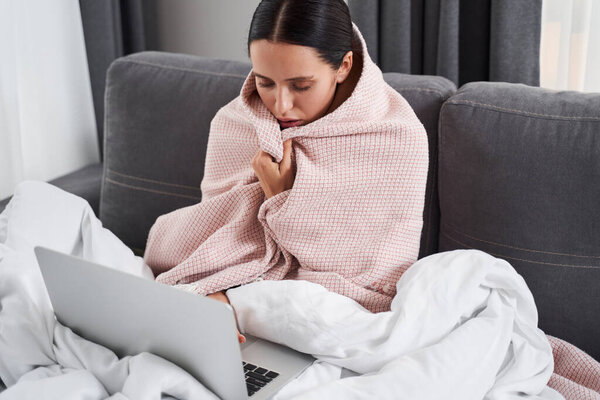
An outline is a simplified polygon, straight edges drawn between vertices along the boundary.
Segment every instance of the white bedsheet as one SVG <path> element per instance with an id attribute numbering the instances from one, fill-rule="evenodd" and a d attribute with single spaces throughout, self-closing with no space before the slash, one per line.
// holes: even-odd
<path id="1" fill-rule="evenodd" d="M 456 250 L 426 257 L 414 264 L 401 278 L 390 312 L 372 314 L 350 299 L 327 291 L 320 285 L 302 281 L 259 281 L 227 291 L 243 331 L 313 354 L 319 359 L 299 377 L 280 390 L 276 400 L 337 398 L 350 399 L 507 399 L 526 397 L 534 399 L 564 399 L 559 393 L 546 386 L 553 369 L 552 351 L 544 332 L 537 328 L 537 313 L 533 298 L 524 281 L 508 263 L 478 250 Z M 118 359 L 112 351 L 79 337 L 55 320 L 33 251 L 33 246 L 42 245 L 151 279 L 150 269 L 115 236 L 101 225 L 86 201 L 44 182 L 26 181 L 18 185 L 12 200 L 0 217 L 0 377 L 8 387 L 0 395 L 0 399 L 215 399 L 214 395 L 184 371 L 170 362 L 148 353 Z M 340 379 L 341 366 L 363 375 Z"/>

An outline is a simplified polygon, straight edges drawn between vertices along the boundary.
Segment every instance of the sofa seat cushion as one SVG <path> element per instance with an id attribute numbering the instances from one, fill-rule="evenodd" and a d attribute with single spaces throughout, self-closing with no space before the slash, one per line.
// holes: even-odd
<path id="1" fill-rule="evenodd" d="M 101 163 L 94 163 L 79 169 L 73 172 L 49 181 L 49 183 L 54 185 L 66 191 L 81 197 L 88 201 L 95 214 L 99 216 L 99 208 L 103 167 Z M 0 212 L 2 212 L 12 197 L 12 196 L 0 201 Z"/>

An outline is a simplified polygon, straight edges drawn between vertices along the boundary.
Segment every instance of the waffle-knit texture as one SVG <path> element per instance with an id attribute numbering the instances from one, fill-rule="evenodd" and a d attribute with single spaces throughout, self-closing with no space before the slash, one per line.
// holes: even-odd
<path id="1" fill-rule="evenodd" d="M 248 74 L 238 96 L 219 110 L 211 122 L 205 164 L 205 174 L 201 183 L 202 202 L 159 216 L 149 232 L 144 258 L 159 281 L 201 294 L 208 294 L 259 279 L 301 279 L 321 284 L 329 290 L 350 297 L 372 312 L 389 311 L 398 278 L 418 259 L 428 167 L 428 141 L 425 129 L 406 100 L 384 81 L 381 71 L 368 55 L 365 40 L 354 22 L 352 26 L 362 45 L 363 69 L 351 96 L 332 112 L 306 125 L 281 129 L 276 119 L 258 96 L 253 71 Z M 260 148 L 281 162 L 283 155 L 283 142 L 292 137 L 292 160 L 297 170 L 292 188 L 267 199 L 251 165 L 251 160 Z"/>
<path id="2" fill-rule="evenodd" d="M 548 386 L 556 390 L 564 396 L 566 400 L 600 400 L 600 363 L 582 350 L 575 346 L 563 340 L 547 334 L 547 337 L 551 345 L 554 359 L 554 371 L 549 380 Z"/>

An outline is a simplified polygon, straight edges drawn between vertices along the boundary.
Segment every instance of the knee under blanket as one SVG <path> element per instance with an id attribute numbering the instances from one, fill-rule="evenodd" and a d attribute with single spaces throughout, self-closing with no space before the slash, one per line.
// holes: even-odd
<path id="1" fill-rule="evenodd" d="M 281 389 L 275 399 L 341 398 L 346 399 L 510 399 L 514 398 L 555 399 L 563 398 L 553 387 L 570 399 L 600 399 L 600 364 L 579 349 L 538 329 L 535 303 L 524 281 L 507 262 L 477 250 L 456 250 L 419 259 L 401 278 L 389 312 L 373 314 L 351 299 L 326 290 L 323 286 L 302 280 L 259 281 L 228 290 L 227 294 L 235 308 L 243 330 L 315 355 L 319 360 L 298 378 Z M 11 201 L 0 217 L 0 377 L 8 387 L 0 396 L 0 400 L 25 399 L 215 399 L 214 395 L 174 364 L 148 353 L 118 359 L 112 351 L 79 337 L 56 321 L 33 252 L 33 246 L 41 245 L 78 256 L 152 280 L 148 266 L 100 223 L 86 201 L 44 182 L 27 181 L 18 185 Z M 340 379 L 341 366 L 351 369 L 362 375 Z"/>
<path id="2" fill-rule="evenodd" d="M 211 123 L 200 203 L 171 212 L 158 218 L 150 231 L 144 257 L 160 282 L 173 285 L 180 284 L 194 292 L 208 294 L 254 280 L 260 276 L 265 279 L 299 279 L 319 283 L 331 291 L 351 297 L 373 312 L 389 310 L 396 283 L 403 272 L 417 260 L 420 243 L 428 164 L 428 141 L 426 131 L 405 99 L 384 81 L 381 71 L 369 58 L 365 41 L 354 23 L 354 32 L 362 47 L 362 73 L 350 97 L 331 113 L 306 125 L 281 130 L 277 121 L 258 96 L 253 71 L 248 74 L 238 97 L 219 110 Z M 293 188 L 266 199 L 250 162 L 259 149 L 271 154 L 278 163 L 283 157 L 283 142 L 292 138 L 292 161 L 297 168 Z"/>

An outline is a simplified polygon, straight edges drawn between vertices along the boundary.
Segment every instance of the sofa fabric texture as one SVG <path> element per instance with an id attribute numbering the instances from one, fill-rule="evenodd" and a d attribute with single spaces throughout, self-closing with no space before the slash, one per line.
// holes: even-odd
<path id="1" fill-rule="evenodd" d="M 462 248 L 475 248 L 506 260 L 523 276 L 534 296 L 538 308 L 540 328 L 585 350 L 596 359 L 600 359 L 600 235 L 600 211 L 598 204 L 600 193 L 600 94 L 553 91 L 519 84 L 475 82 L 464 85 L 443 105 L 440 113 L 439 174 L 440 227 L 439 252 Z"/>

